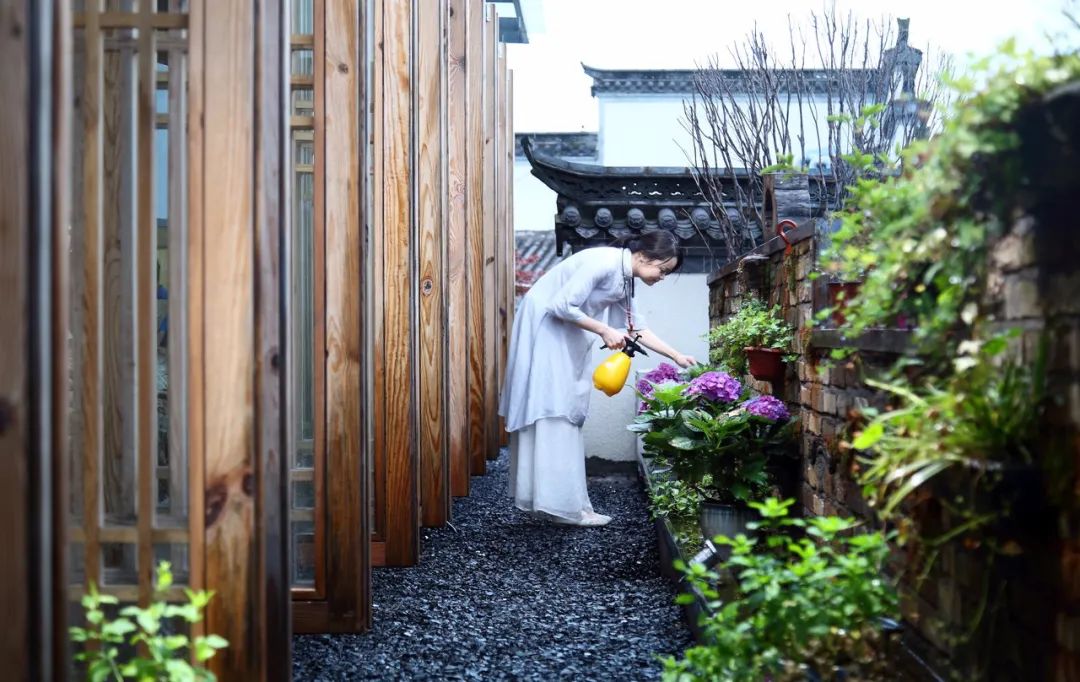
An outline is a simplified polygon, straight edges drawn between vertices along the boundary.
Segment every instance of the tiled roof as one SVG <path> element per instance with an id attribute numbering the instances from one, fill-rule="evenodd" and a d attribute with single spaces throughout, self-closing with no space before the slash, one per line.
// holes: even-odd
<path id="1" fill-rule="evenodd" d="M 535 231 L 516 231 L 515 236 L 516 249 L 518 258 L 523 260 L 519 268 L 524 271 L 540 273 L 545 272 L 561 260 L 557 252 L 555 234 L 553 230 L 539 230 Z"/>
<path id="2" fill-rule="evenodd" d="M 598 132 L 549 132 L 545 133 L 515 133 L 515 158 L 525 158 L 521 140 L 526 138 L 530 139 L 533 148 L 550 155 L 562 158 L 586 158 L 593 159 L 597 158 L 598 140 Z"/>

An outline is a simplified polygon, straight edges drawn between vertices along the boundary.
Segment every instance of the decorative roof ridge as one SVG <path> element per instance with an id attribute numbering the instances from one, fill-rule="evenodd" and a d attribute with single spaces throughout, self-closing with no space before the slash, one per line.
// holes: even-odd
<path id="1" fill-rule="evenodd" d="M 701 69 L 601 69 L 589 66 L 582 62 L 583 71 L 593 79 L 592 95 L 613 93 L 632 94 L 689 94 L 695 91 L 694 80 Z M 812 87 L 824 91 L 826 86 L 841 70 L 820 68 L 778 69 L 773 71 L 782 76 L 801 77 Z M 720 74 L 735 86 L 747 82 L 747 71 L 737 68 L 709 70 Z M 861 69 L 843 69 L 846 78 L 862 75 L 869 79 L 880 75 L 880 70 L 876 68 Z"/>
<path id="2" fill-rule="evenodd" d="M 565 132 L 521 132 L 515 133 L 515 158 L 521 158 L 525 155 L 521 142 L 528 138 L 531 143 L 548 154 L 559 157 L 577 157 L 596 158 L 598 154 L 598 132 L 590 131 L 567 131 Z"/>

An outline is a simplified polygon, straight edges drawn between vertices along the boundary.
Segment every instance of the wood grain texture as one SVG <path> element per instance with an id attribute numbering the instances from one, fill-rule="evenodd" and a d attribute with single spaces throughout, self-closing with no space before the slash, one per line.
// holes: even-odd
<path id="1" fill-rule="evenodd" d="M 372 128 L 371 133 L 371 180 L 370 253 L 366 265 L 372 276 L 365 307 L 366 316 L 370 322 L 369 334 L 366 340 L 371 368 L 372 401 L 369 405 L 373 444 L 371 452 L 372 484 L 372 543 L 385 543 L 386 523 L 387 453 L 385 449 L 386 431 L 382 398 L 386 391 L 385 357 L 387 346 L 384 303 L 386 293 L 385 278 L 384 189 L 385 170 L 383 104 L 385 48 L 384 4 L 376 1 L 373 5 L 373 61 L 371 91 Z"/>
<path id="2" fill-rule="evenodd" d="M 102 132 L 100 178 L 102 192 L 103 268 L 103 338 L 104 364 L 103 390 L 104 408 L 102 467 L 102 490 L 104 514 L 130 521 L 135 518 L 136 392 L 135 370 L 136 360 L 134 307 L 135 299 L 136 198 L 133 194 L 138 170 L 132 162 L 135 157 L 136 124 L 134 110 L 136 78 L 132 51 L 105 51 L 103 62 Z M 107 562 L 130 561 L 132 556 L 121 557 L 119 548 L 110 548 L 106 558 Z"/>
<path id="3" fill-rule="evenodd" d="M 205 413 L 205 374 L 203 368 L 206 324 L 204 319 L 205 277 L 204 245 L 206 232 L 204 179 L 206 162 L 205 136 L 206 45 L 205 24 L 207 19 L 205 0 L 190 3 L 189 34 L 187 136 L 187 220 L 186 249 L 188 257 L 186 315 L 187 333 L 187 423 L 189 503 L 188 515 L 190 564 L 190 583 L 193 589 L 206 588 Z M 206 620 L 191 625 L 193 636 L 206 634 Z"/>
<path id="4" fill-rule="evenodd" d="M 283 107 L 287 95 L 282 76 L 287 71 L 286 18 L 283 3 L 271 2 L 261 5 L 256 29 L 255 94 L 257 121 L 255 147 L 255 292 L 257 305 L 255 313 L 256 374 L 255 379 L 255 451 L 257 490 L 255 523 L 258 536 L 256 582 L 259 590 L 257 610 L 261 615 L 255 636 L 264 655 L 259 657 L 262 680 L 291 680 L 291 620 L 288 555 L 288 524 L 287 399 L 283 355 L 285 344 L 283 323 L 286 301 L 282 294 L 285 271 L 281 264 L 289 262 L 290 250 L 287 227 L 289 185 L 286 180 L 288 135 Z"/>
<path id="5" fill-rule="evenodd" d="M 137 471 L 138 584 L 141 604 L 148 605 L 153 594 L 154 558 L 151 534 L 156 505 L 155 472 L 157 461 L 157 342 L 156 297 L 157 289 L 156 266 L 157 230 L 154 206 L 154 146 L 156 85 L 155 74 L 156 58 L 154 32 L 151 28 L 154 6 L 149 3 L 141 3 L 139 12 L 140 26 L 138 33 L 138 84 L 136 104 L 138 186 L 137 190 L 135 320 L 135 380 L 137 401 L 135 409 L 137 449 L 133 453 Z"/>
<path id="6" fill-rule="evenodd" d="M 470 462 L 468 450 L 468 357 L 467 220 L 467 118 L 466 114 L 467 92 L 467 0 L 448 0 L 447 5 L 447 161 L 447 285 L 446 296 L 448 345 L 447 384 L 447 422 L 451 492 L 453 496 L 467 496 L 470 489 Z"/>
<path id="7" fill-rule="evenodd" d="M 483 380 L 484 392 L 484 454 L 489 460 L 498 457 L 497 404 L 497 305 L 498 301 L 496 275 L 497 247 L 496 238 L 497 224 L 496 179 L 497 169 L 496 142 L 498 119 L 497 115 L 500 89 L 498 78 L 498 16 L 494 6 L 488 5 L 488 12 L 485 18 L 484 72 L 485 98 L 484 120 L 483 217 L 484 356 Z"/>
<path id="8" fill-rule="evenodd" d="M 502 358 L 505 378 L 509 344 L 514 322 L 514 311 L 516 299 L 516 244 L 513 202 L 514 184 L 514 158 L 515 152 L 513 116 L 513 74 L 507 64 L 505 84 L 504 110 L 504 156 L 503 160 L 504 192 L 504 227 L 506 235 L 503 253 L 506 277 L 502 291 L 504 302 Z M 505 429 L 505 420 L 500 417 L 499 422 L 500 444 L 505 447 L 509 445 L 509 434 Z"/>
<path id="9" fill-rule="evenodd" d="M 37 665 L 33 654 L 35 605 L 29 590 L 32 568 L 30 521 L 29 516 L 32 497 L 30 489 L 32 446 L 31 438 L 27 364 L 31 340 L 28 281 L 30 277 L 29 193 L 30 189 L 28 143 L 31 127 L 29 119 L 30 52 L 24 28 L 28 19 L 25 2 L 9 2 L 0 8 L 0 58 L 5 66 L 4 78 L 0 83 L 0 111 L 4 125 L 0 127 L 0 153 L 7 162 L 0 166 L 0 289 L 5 293 L 0 299 L 0 309 L 5 323 L 0 331 L 0 341 L 4 350 L 0 355 L 0 449 L 5 455 L 5 474 L 0 480 L 0 526 L 6 545 L 21 557 L 3 562 L 0 572 L 0 605 L 10 625 L 0 643 L 0 653 L 7 673 L 17 679 L 32 680 Z"/>
<path id="10" fill-rule="evenodd" d="M 260 657 L 266 655 L 257 638 L 256 625 L 259 621 L 255 525 L 254 410 L 255 345 L 254 340 L 254 181 L 253 174 L 255 110 L 253 98 L 255 3 L 251 1 L 226 3 L 206 2 L 204 25 L 205 75 L 203 99 L 203 230 L 203 323 L 202 354 L 205 470 L 205 586 L 217 592 L 206 612 L 206 630 L 224 636 L 231 645 L 211 660 L 211 668 L 220 679 L 258 679 L 260 672 Z"/>
<path id="11" fill-rule="evenodd" d="M 497 231 L 497 283 L 496 290 L 498 298 L 496 349 L 496 386 L 501 388 L 505 379 L 511 303 L 509 293 L 513 288 L 513 263 L 508 256 L 512 254 L 514 238 L 512 221 L 509 212 L 509 195 L 511 188 L 513 161 L 512 156 L 513 142 L 508 115 L 509 83 L 505 43 L 498 44 L 497 71 L 499 94 L 497 106 L 498 130 L 496 155 L 497 173 Z M 508 445 L 508 441 L 501 417 L 497 417 L 495 427 L 498 446 Z"/>
<path id="12" fill-rule="evenodd" d="M 69 437 L 71 433 L 71 411 L 70 400 L 72 357 L 69 341 L 71 337 L 71 276 L 72 174 L 78 172 L 72 162 L 73 92 L 71 10 L 69 4 L 58 0 L 52 4 L 53 18 L 51 33 L 54 57 L 52 67 L 52 179 L 51 328 L 52 338 L 52 457 L 51 504 L 52 562 L 52 632 L 45 635 L 52 637 L 53 657 L 52 670 L 42 670 L 42 679 L 53 679 L 63 682 L 69 654 L 67 647 L 62 644 L 68 640 L 67 578 L 69 571 L 67 526 L 72 503 L 69 497 Z"/>
<path id="13" fill-rule="evenodd" d="M 466 160 L 466 208 L 467 338 L 468 381 L 467 390 L 467 411 L 468 423 L 467 446 L 471 475 L 483 475 L 486 470 L 484 380 L 484 271 L 483 152 L 485 91 L 484 86 L 484 0 L 466 0 Z"/>
<path id="14" fill-rule="evenodd" d="M 86 580 L 101 584 L 101 549 L 98 537 L 102 509 L 100 489 L 105 413 L 103 335 L 104 306 L 103 299 L 104 286 L 102 265 L 104 257 L 102 158 L 103 130 L 103 41 L 96 14 L 90 13 L 84 31 L 85 49 L 82 108 L 82 185 L 82 223 L 81 312 L 82 367 L 80 404 L 83 523 L 86 533 L 84 556 Z"/>
<path id="15" fill-rule="evenodd" d="M 415 397 L 412 390 L 413 324 L 416 309 L 411 262 L 415 236 L 415 225 L 412 200 L 412 65 L 411 38 L 413 3 L 408 0 L 386 0 L 383 4 L 382 61 L 375 67 L 382 69 L 381 111 L 377 109 L 383 130 L 379 152 L 383 155 L 382 175 L 373 186 L 382 188 L 381 229 L 383 233 L 383 296 L 379 302 L 383 319 L 383 389 L 377 409 L 382 409 L 383 439 L 374 446 L 385 455 L 385 534 L 387 565 L 401 566 L 415 564 L 419 554 L 418 510 L 419 472 L 416 433 Z"/>
<path id="16" fill-rule="evenodd" d="M 326 106 L 327 68 L 326 50 L 327 0 L 313 0 L 314 115 L 312 120 L 314 140 L 312 253 L 313 329 L 312 357 L 313 375 L 313 459 L 315 494 L 315 590 L 322 598 L 327 594 L 328 533 L 329 515 L 327 493 L 329 477 L 326 429 L 327 425 L 327 383 L 326 242 L 326 173 L 327 169 Z"/>
<path id="17" fill-rule="evenodd" d="M 417 278 L 419 313 L 419 354 L 415 368 L 419 415 L 419 439 L 422 524 L 429 527 L 442 526 L 448 521 L 450 511 L 449 468 L 445 413 L 446 326 L 444 317 L 445 293 L 444 251 L 447 233 L 443 168 L 445 160 L 444 137 L 444 25 L 446 0 L 434 0 L 420 7 L 414 16 L 416 35 L 414 90 L 417 133 L 415 149 L 415 197 L 417 216 Z"/>
<path id="18" fill-rule="evenodd" d="M 327 588 L 330 620 L 340 624 L 338 631 L 360 631 L 366 624 L 366 611 L 360 606 L 366 592 L 365 569 L 367 530 L 365 520 L 366 504 L 361 494 L 364 471 L 362 433 L 363 405 L 361 351 L 361 251 L 360 151 L 362 144 L 358 95 L 363 70 L 359 55 L 359 8 L 357 0 L 324 0 L 325 14 L 324 100 L 325 168 L 325 226 L 326 352 Z"/>

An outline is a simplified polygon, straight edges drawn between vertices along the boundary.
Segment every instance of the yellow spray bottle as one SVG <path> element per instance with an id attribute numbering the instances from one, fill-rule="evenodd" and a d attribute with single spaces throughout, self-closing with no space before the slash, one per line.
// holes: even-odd
<path id="1" fill-rule="evenodd" d="M 637 342 L 641 335 L 637 335 L 632 339 L 627 338 L 623 349 L 611 355 L 600 364 L 594 372 L 593 377 L 594 386 L 610 397 L 620 392 L 626 382 L 631 364 L 631 359 L 636 352 L 647 357 L 646 353 Z M 601 348 L 607 348 L 606 344 Z"/>

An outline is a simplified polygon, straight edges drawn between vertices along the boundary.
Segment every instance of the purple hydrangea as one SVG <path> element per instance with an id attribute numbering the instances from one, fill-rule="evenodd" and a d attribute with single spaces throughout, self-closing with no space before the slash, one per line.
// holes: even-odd
<path id="1" fill-rule="evenodd" d="M 790 418 L 790 414 L 786 406 L 782 401 L 771 395 L 763 395 L 754 398 L 744 403 L 744 408 L 752 414 L 776 421 L 786 420 Z"/>
<path id="2" fill-rule="evenodd" d="M 653 393 L 653 384 L 647 380 L 643 378 L 636 383 L 635 387 L 639 394 L 643 396 L 651 396 Z"/>
<path id="3" fill-rule="evenodd" d="M 710 371 L 702 374 L 692 380 L 687 390 L 687 395 L 698 395 L 715 402 L 732 402 L 738 399 L 742 389 L 741 383 L 725 372 Z"/>
<path id="4" fill-rule="evenodd" d="M 653 384 L 657 384 L 666 381 L 679 381 L 679 372 L 676 367 L 668 363 L 662 363 L 655 368 L 644 375 L 643 380 Z"/>

